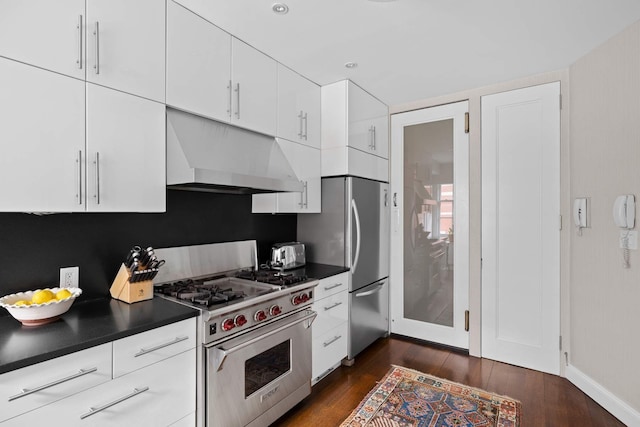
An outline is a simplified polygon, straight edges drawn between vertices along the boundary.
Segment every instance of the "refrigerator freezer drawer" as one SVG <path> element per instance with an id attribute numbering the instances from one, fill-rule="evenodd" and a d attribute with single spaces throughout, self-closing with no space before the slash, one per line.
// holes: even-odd
<path id="1" fill-rule="evenodd" d="M 389 296 L 388 279 L 384 279 L 368 286 L 349 293 L 350 314 L 349 323 L 350 328 L 349 336 L 348 359 L 352 359 L 377 339 L 388 334 L 389 304 Z"/>

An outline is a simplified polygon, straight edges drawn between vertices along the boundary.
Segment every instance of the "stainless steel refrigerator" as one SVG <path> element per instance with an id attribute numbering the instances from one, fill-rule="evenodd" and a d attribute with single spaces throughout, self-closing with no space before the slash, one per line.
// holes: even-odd
<path id="1" fill-rule="evenodd" d="M 389 187 L 387 183 L 356 177 L 331 177 L 322 179 L 322 213 L 298 215 L 298 240 L 306 244 L 306 259 L 312 262 L 350 267 L 349 294 L 349 322 L 348 359 L 352 359 L 360 352 L 378 338 L 388 334 L 389 320 L 389 288 L 388 284 L 389 264 Z"/>

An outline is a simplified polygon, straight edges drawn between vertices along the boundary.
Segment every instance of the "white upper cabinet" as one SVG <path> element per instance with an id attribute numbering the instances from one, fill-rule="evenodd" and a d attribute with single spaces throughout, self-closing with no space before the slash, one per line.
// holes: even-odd
<path id="1" fill-rule="evenodd" d="M 320 148 L 320 87 L 285 66 L 278 64 L 278 121 L 277 136 L 313 147 Z"/>
<path id="2" fill-rule="evenodd" d="M 388 124 L 388 107 L 356 85 L 347 80 L 321 87 L 322 128 L 321 133 L 321 143 L 323 160 L 322 165 L 322 176 L 351 175 L 383 181 L 388 181 L 388 159 L 389 147 Z"/>
<path id="3" fill-rule="evenodd" d="M 277 65 L 276 61 L 243 42 L 233 37 L 197 14 L 170 0 L 168 6 L 167 61 L 167 105 L 203 116 L 269 135 L 276 136 L 277 102 Z"/>
<path id="4" fill-rule="evenodd" d="M 348 95 L 348 145 L 354 148 L 388 159 L 389 155 L 388 120 L 388 110 L 387 106 L 366 92 L 358 86 L 348 81 L 347 87 Z"/>
<path id="5" fill-rule="evenodd" d="M 269 135 L 276 135 L 277 77 L 277 65 L 276 61 L 236 38 L 232 38 L 232 106 L 231 123 L 246 128 Z"/>
<path id="6" fill-rule="evenodd" d="M 93 212 L 117 212 L 121 211 L 142 212 L 164 212 L 166 203 L 165 108 L 163 104 L 158 103 L 98 86 L 89 84 L 87 90 L 87 210 Z"/>
<path id="7" fill-rule="evenodd" d="M 87 38 L 87 81 L 113 88 L 161 102 L 165 102 L 165 0 L 137 0 L 133 2 L 125 0 L 87 0 Z"/>
<path id="8" fill-rule="evenodd" d="M 40 0 L 29 1 L 11 0 L 0 0 L 0 55 L 32 65 L 158 101 L 165 102 L 165 0 L 140 0 L 133 2 L 122 0 L 86 0 L 75 0 L 50 1 Z"/>
<path id="9" fill-rule="evenodd" d="M 0 0 L 0 55 L 12 59 L 77 78 L 85 79 L 84 48 L 84 30 L 85 0 L 61 0 L 57 1 L 43 0 Z"/>
<path id="10" fill-rule="evenodd" d="M 348 80 L 344 80 L 322 87 L 322 113 L 323 117 L 322 130 L 322 149 L 348 146 L 373 155 L 388 159 L 389 148 L 388 125 L 388 107 L 358 86 Z"/>
<path id="11" fill-rule="evenodd" d="M 144 211 L 149 212 L 161 212 L 165 210 L 165 109 L 163 104 L 158 103 L 6 59 L 0 58 L 0 113 L 4 123 L 0 128 L 0 141 L 8 141 L 0 146 L 0 211 L 23 212 Z"/>
<path id="12" fill-rule="evenodd" d="M 167 3 L 167 80 L 166 103 L 176 108 L 221 121 L 229 122 L 231 110 L 230 76 L 231 66 L 231 36 L 199 16 L 170 0 Z"/>
<path id="13" fill-rule="evenodd" d="M 83 164 L 85 145 L 85 82 L 9 60 L 0 57 L 0 116 L 3 122 L 0 131 L 0 211 L 39 212 L 73 212 L 85 210 L 82 186 L 83 180 Z"/>
<path id="14" fill-rule="evenodd" d="M 288 192 L 261 194 L 253 194 L 252 213 L 321 213 L 321 179 L 320 175 L 321 161 L 321 151 L 316 148 L 279 138 L 278 143 L 285 156 L 289 161 L 298 179 L 304 184 L 303 192 Z"/>

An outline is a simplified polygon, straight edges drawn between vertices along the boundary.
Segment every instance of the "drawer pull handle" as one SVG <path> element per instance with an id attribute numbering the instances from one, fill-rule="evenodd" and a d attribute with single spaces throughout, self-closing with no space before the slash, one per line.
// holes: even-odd
<path id="1" fill-rule="evenodd" d="M 141 388 L 134 388 L 133 392 L 127 395 L 117 399 L 109 403 L 99 407 L 90 407 L 90 411 L 80 416 L 80 419 L 84 419 L 95 414 L 111 407 L 115 405 L 131 398 L 144 392 L 149 390 L 149 387 L 143 387 Z"/>
<path id="2" fill-rule="evenodd" d="M 342 302 L 337 302 L 332 305 L 327 307 L 324 307 L 324 310 L 327 311 L 332 309 L 342 304 Z"/>
<path id="3" fill-rule="evenodd" d="M 325 290 L 327 291 L 338 287 L 342 286 L 342 283 L 340 282 L 335 284 L 334 284 L 330 286 L 325 286 L 324 289 Z"/>
<path id="4" fill-rule="evenodd" d="M 138 357 L 155 351 L 168 346 L 187 340 L 190 337 L 186 336 L 180 336 L 182 337 L 177 337 L 171 341 L 166 343 L 161 344 L 154 347 L 149 348 L 145 349 L 146 348 L 141 348 L 139 352 L 134 355 L 134 357 Z"/>
<path id="5" fill-rule="evenodd" d="M 328 341 L 324 342 L 323 345 L 325 347 L 327 347 L 341 338 L 343 337 L 340 335 L 334 337 Z"/>
<path id="6" fill-rule="evenodd" d="M 17 399 L 46 389 L 74 379 L 88 374 L 97 371 L 97 366 L 89 369 L 82 369 L 77 373 L 61 379 L 52 382 L 32 389 L 22 389 L 22 392 L 16 395 L 9 397 L 7 401 L 12 401 Z"/>

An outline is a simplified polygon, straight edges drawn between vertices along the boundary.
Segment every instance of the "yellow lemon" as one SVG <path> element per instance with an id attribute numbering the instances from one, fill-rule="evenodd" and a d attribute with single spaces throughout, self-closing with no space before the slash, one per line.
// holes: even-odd
<path id="1" fill-rule="evenodd" d="M 66 289 L 62 289 L 56 293 L 55 298 L 58 300 L 64 300 L 68 298 L 72 295 L 70 291 Z"/>
<path id="2" fill-rule="evenodd" d="M 31 305 L 31 303 L 30 301 L 22 300 L 18 300 L 20 301 L 16 301 L 13 305 L 18 306 L 27 306 Z"/>
<path id="3" fill-rule="evenodd" d="M 45 290 L 41 290 L 37 291 L 33 294 L 31 302 L 35 304 L 42 304 L 47 302 L 53 299 L 55 299 L 55 294 L 46 288 Z"/>

